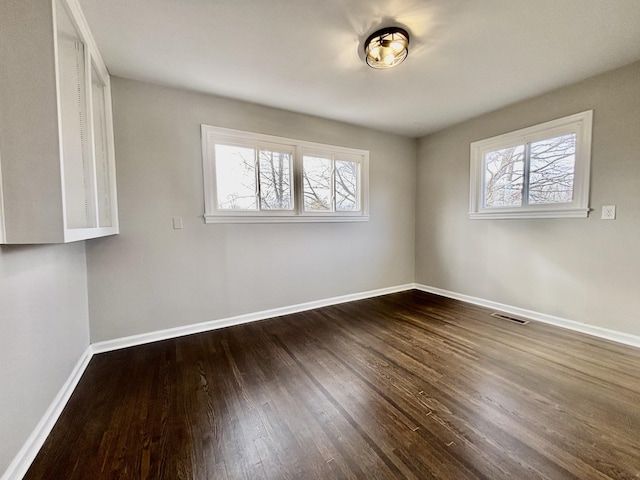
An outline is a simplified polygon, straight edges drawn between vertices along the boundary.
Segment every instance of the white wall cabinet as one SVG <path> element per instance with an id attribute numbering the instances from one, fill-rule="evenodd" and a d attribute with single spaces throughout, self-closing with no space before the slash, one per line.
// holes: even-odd
<path id="1" fill-rule="evenodd" d="M 112 112 L 109 75 L 76 0 L 0 0 L 0 243 L 13 244 L 63 243 L 99 237 L 118 233 L 118 222 Z"/>

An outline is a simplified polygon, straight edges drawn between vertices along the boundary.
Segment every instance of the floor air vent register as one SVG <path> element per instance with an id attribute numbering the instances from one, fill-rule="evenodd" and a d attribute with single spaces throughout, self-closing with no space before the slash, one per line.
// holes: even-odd
<path id="1" fill-rule="evenodd" d="M 498 312 L 494 312 L 490 315 L 494 317 L 505 320 L 521 325 L 527 325 L 529 322 L 529 320 L 524 319 L 512 316 L 505 313 Z"/>

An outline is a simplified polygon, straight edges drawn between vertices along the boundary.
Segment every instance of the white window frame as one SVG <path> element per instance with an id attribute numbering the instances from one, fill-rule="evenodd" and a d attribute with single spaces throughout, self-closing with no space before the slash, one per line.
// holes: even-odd
<path id="1" fill-rule="evenodd" d="M 356 222 L 369 220 L 369 151 L 317 143 L 202 124 L 201 128 L 205 210 L 204 217 L 206 223 L 284 223 L 307 222 Z M 229 144 L 231 142 L 256 148 L 267 147 L 289 150 L 293 152 L 292 170 L 293 210 L 259 210 L 255 211 L 220 209 L 217 204 L 215 161 L 215 143 Z M 359 194 L 359 211 L 310 212 L 304 210 L 302 163 L 303 155 L 317 154 L 337 160 L 355 161 L 360 163 Z"/>
<path id="2" fill-rule="evenodd" d="M 511 219 L 534 218 L 587 218 L 589 211 L 589 194 L 592 124 L 593 111 L 589 110 L 558 119 L 472 143 L 470 147 L 470 202 L 469 219 Z M 484 190 L 485 180 L 484 157 L 485 153 L 518 145 L 525 145 L 540 140 L 570 133 L 576 133 L 576 147 L 573 200 L 568 203 L 524 205 L 517 207 L 485 207 Z"/>

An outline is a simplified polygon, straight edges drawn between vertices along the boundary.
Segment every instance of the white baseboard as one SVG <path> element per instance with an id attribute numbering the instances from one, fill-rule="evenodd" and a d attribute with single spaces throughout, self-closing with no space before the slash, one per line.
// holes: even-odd
<path id="1" fill-rule="evenodd" d="M 523 317 L 604 339 L 635 347 L 640 348 L 640 337 L 634 335 L 587 324 L 521 308 L 450 291 L 420 284 L 414 284 L 415 289 L 445 297 L 450 298 Z"/>
<path id="2" fill-rule="evenodd" d="M 508 313 L 628 345 L 640 348 L 640 337 L 595 326 L 585 324 L 525 309 L 428 286 L 414 283 L 341 296 L 216 320 L 100 342 L 90 345 L 81 356 L 70 375 L 36 427 L 3 475 L 0 480 L 21 480 L 27 471 L 59 417 L 94 354 L 110 351 L 153 342 L 227 327 L 338 304 L 414 289 Z"/>
<path id="3" fill-rule="evenodd" d="M 71 373 L 37 425 L 20 450 L 2 476 L 0 480 L 21 480 L 24 476 L 50 433 L 81 378 L 93 354 L 91 346 L 88 346 L 74 367 Z"/>
<path id="4" fill-rule="evenodd" d="M 195 324 L 167 329 L 100 342 L 92 344 L 93 353 L 101 353 L 153 342 L 227 327 L 305 311 L 326 306 L 334 305 L 413 289 L 415 284 L 406 284 L 398 286 L 385 288 L 364 292 L 340 296 L 273 309 L 267 310 Z"/>
<path id="5" fill-rule="evenodd" d="M 50 433 L 77 385 L 89 362 L 94 354 L 100 353 L 152 342 L 251 322 L 332 305 L 413 289 L 415 284 L 408 284 L 341 296 L 248 314 L 215 320 L 207 322 L 168 329 L 91 344 L 85 351 L 75 366 L 72 372 L 32 433 L 2 476 L 0 480 L 21 480 L 24 476 Z"/>

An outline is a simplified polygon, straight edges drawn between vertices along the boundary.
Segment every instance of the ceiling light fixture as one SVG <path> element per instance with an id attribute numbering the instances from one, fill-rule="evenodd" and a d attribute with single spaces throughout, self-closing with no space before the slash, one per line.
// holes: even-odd
<path id="1" fill-rule="evenodd" d="M 393 67 L 402 63 L 408 54 L 409 36 L 406 30 L 398 27 L 389 27 L 377 31 L 370 35 L 366 41 L 364 46 L 365 50 L 366 63 L 371 67 L 377 69 L 385 69 Z"/>

